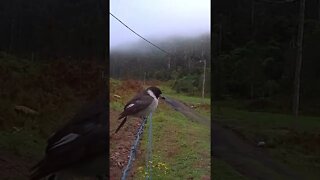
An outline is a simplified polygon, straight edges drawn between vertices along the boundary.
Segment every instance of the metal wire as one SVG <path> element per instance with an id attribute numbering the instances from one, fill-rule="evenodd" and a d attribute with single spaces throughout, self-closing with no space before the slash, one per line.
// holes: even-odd
<path id="1" fill-rule="evenodd" d="M 131 148 L 131 149 L 128 162 L 126 168 L 124 170 L 122 175 L 121 180 L 126 180 L 127 177 L 130 170 L 132 166 L 132 163 L 135 158 L 136 152 L 140 139 L 141 136 L 143 132 L 145 124 L 147 120 L 147 118 L 144 118 L 144 119 L 141 125 L 138 130 L 137 135 L 136 133 L 136 138 Z"/>
<path id="2" fill-rule="evenodd" d="M 161 51 L 166 54 L 170 56 L 172 56 L 170 53 L 164 50 L 158 46 L 148 40 L 136 32 L 128 26 L 118 18 L 110 12 L 108 13 L 112 16 L 127 28 L 135 34 L 147 42 Z"/>

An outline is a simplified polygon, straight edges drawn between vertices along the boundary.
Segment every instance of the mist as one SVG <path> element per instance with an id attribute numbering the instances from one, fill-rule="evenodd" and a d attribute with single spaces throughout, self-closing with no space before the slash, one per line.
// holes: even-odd
<path id="1" fill-rule="evenodd" d="M 117 0 L 110 1 L 110 12 L 135 31 L 147 39 L 155 41 L 160 41 L 163 39 L 169 39 L 172 37 L 188 38 L 210 33 L 210 0 L 201 0 L 197 1 L 185 0 L 178 0 L 174 1 L 166 0 L 156 0 L 152 1 L 144 0 L 129 1 Z M 110 15 L 110 47 L 111 51 L 124 48 L 133 43 L 142 40 Z"/>
<path id="2" fill-rule="evenodd" d="M 191 50 L 196 48 L 201 48 L 207 50 L 205 51 L 210 51 L 210 35 L 209 33 L 205 33 L 194 37 L 188 37 L 174 36 L 164 37 L 161 39 L 150 39 L 150 40 L 162 49 L 167 52 L 171 54 L 175 54 L 178 49 L 182 49 L 190 51 Z M 119 47 L 115 47 L 111 52 L 112 54 L 115 53 L 125 53 L 145 55 L 149 55 L 154 56 L 152 55 L 166 56 L 167 54 L 143 40 L 139 39 L 135 41 L 129 41 L 128 43 L 124 44 Z"/>

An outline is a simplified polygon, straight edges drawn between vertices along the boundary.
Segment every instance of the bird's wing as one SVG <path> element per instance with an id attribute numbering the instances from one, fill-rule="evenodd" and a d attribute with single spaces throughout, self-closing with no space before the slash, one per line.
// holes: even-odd
<path id="1" fill-rule="evenodd" d="M 124 108 L 124 110 L 120 115 L 118 119 L 122 119 L 124 117 L 131 115 L 133 115 L 148 107 L 153 101 L 154 100 L 153 97 L 149 96 L 141 96 L 138 98 L 134 98 L 127 103 Z"/>
<path id="2" fill-rule="evenodd" d="M 70 121 L 57 131 L 48 139 L 47 144 L 46 152 L 52 148 L 53 147 L 62 142 L 66 142 L 64 140 L 69 140 L 73 138 L 77 135 L 85 135 L 91 131 L 99 126 L 103 126 L 107 127 L 108 120 L 106 116 L 107 106 L 105 99 L 101 98 L 100 98 L 88 105 L 79 110 L 75 116 Z M 102 116 L 105 115 L 105 117 Z"/>
<path id="3" fill-rule="evenodd" d="M 107 156 L 108 145 L 107 144 L 108 124 L 108 120 L 104 108 L 104 103 L 101 104 L 97 103 L 93 106 L 101 106 L 103 107 L 89 108 L 86 110 L 92 112 L 87 112 L 91 116 L 85 116 L 85 110 L 84 108 L 80 113 L 84 114 L 82 117 L 76 115 L 74 119 L 64 127 L 57 131 L 53 136 L 49 138 L 47 143 L 46 154 L 43 160 L 38 163 L 34 168 L 33 172 L 31 176 L 32 179 L 37 179 L 41 178 L 65 168 L 67 168 L 80 163 L 87 160 L 101 156 Z"/>

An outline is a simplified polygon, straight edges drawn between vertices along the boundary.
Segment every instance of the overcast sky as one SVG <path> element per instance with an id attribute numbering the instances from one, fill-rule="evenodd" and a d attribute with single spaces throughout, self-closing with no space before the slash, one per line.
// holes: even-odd
<path id="1" fill-rule="evenodd" d="M 110 12 L 131 28 L 141 35 L 150 40 L 155 39 L 159 39 L 164 37 L 168 37 L 176 35 L 181 36 L 196 36 L 201 34 L 210 32 L 210 0 L 110 0 Z M 110 48 L 113 49 L 141 39 L 133 33 L 110 15 Z"/>

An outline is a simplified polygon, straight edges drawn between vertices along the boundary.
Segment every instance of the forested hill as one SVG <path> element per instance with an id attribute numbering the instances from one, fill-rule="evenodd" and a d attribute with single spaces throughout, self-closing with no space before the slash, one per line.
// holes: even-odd
<path id="1" fill-rule="evenodd" d="M 213 7 L 212 11 L 213 19 L 212 29 L 213 33 L 213 81 L 215 82 L 213 86 L 214 91 L 213 96 L 216 100 L 222 100 L 227 98 L 240 99 L 263 99 L 281 111 L 290 111 L 292 102 L 295 65 L 297 57 L 297 43 L 299 8 L 300 1 L 296 0 L 245 0 L 241 1 L 229 0 L 218 0 L 213 2 Z M 301 112 L 316 112 L 320 107 L 320 53 L 319 49 L 320 45 L 320 0 L 306 0 L 303 45 L 301 79 Z"/>
<path id="2" fill-rule="evenodd" d="M 111 50 L 110 59 L 111 68 L 110 71 L 110 75 L 112 78 L 123 79 L 155 80 L 168 81 L 172 81 L 172 85 L 174 89 L 194 95 L 200 94 L 202 86 L 204 63 L 199 60 L 206 60 L 206 81 L 205 90 L 207 95 L 210 95 L 211 61 L 211 53 L 210 46 L 211 41 L 209 33 L 200 35 L 196 35 L 193 37 L 171 37 L 159 39 L 149 39 L 154 43 L 166 51 L 170 53 L 170 56 L 164 53 L 142 40 L 134 43 L 123 45 Z"/>
<path id="3" fill-rule="evenodd" d="M 0 0 L 0 51 L 29 59 L 55 59 L 59 58 L 80 59 L 101 59 L 105 61 L 108 30 L 107 11 L 107 5 L 108 1 L 96 0 L 7 0 Z"/>

